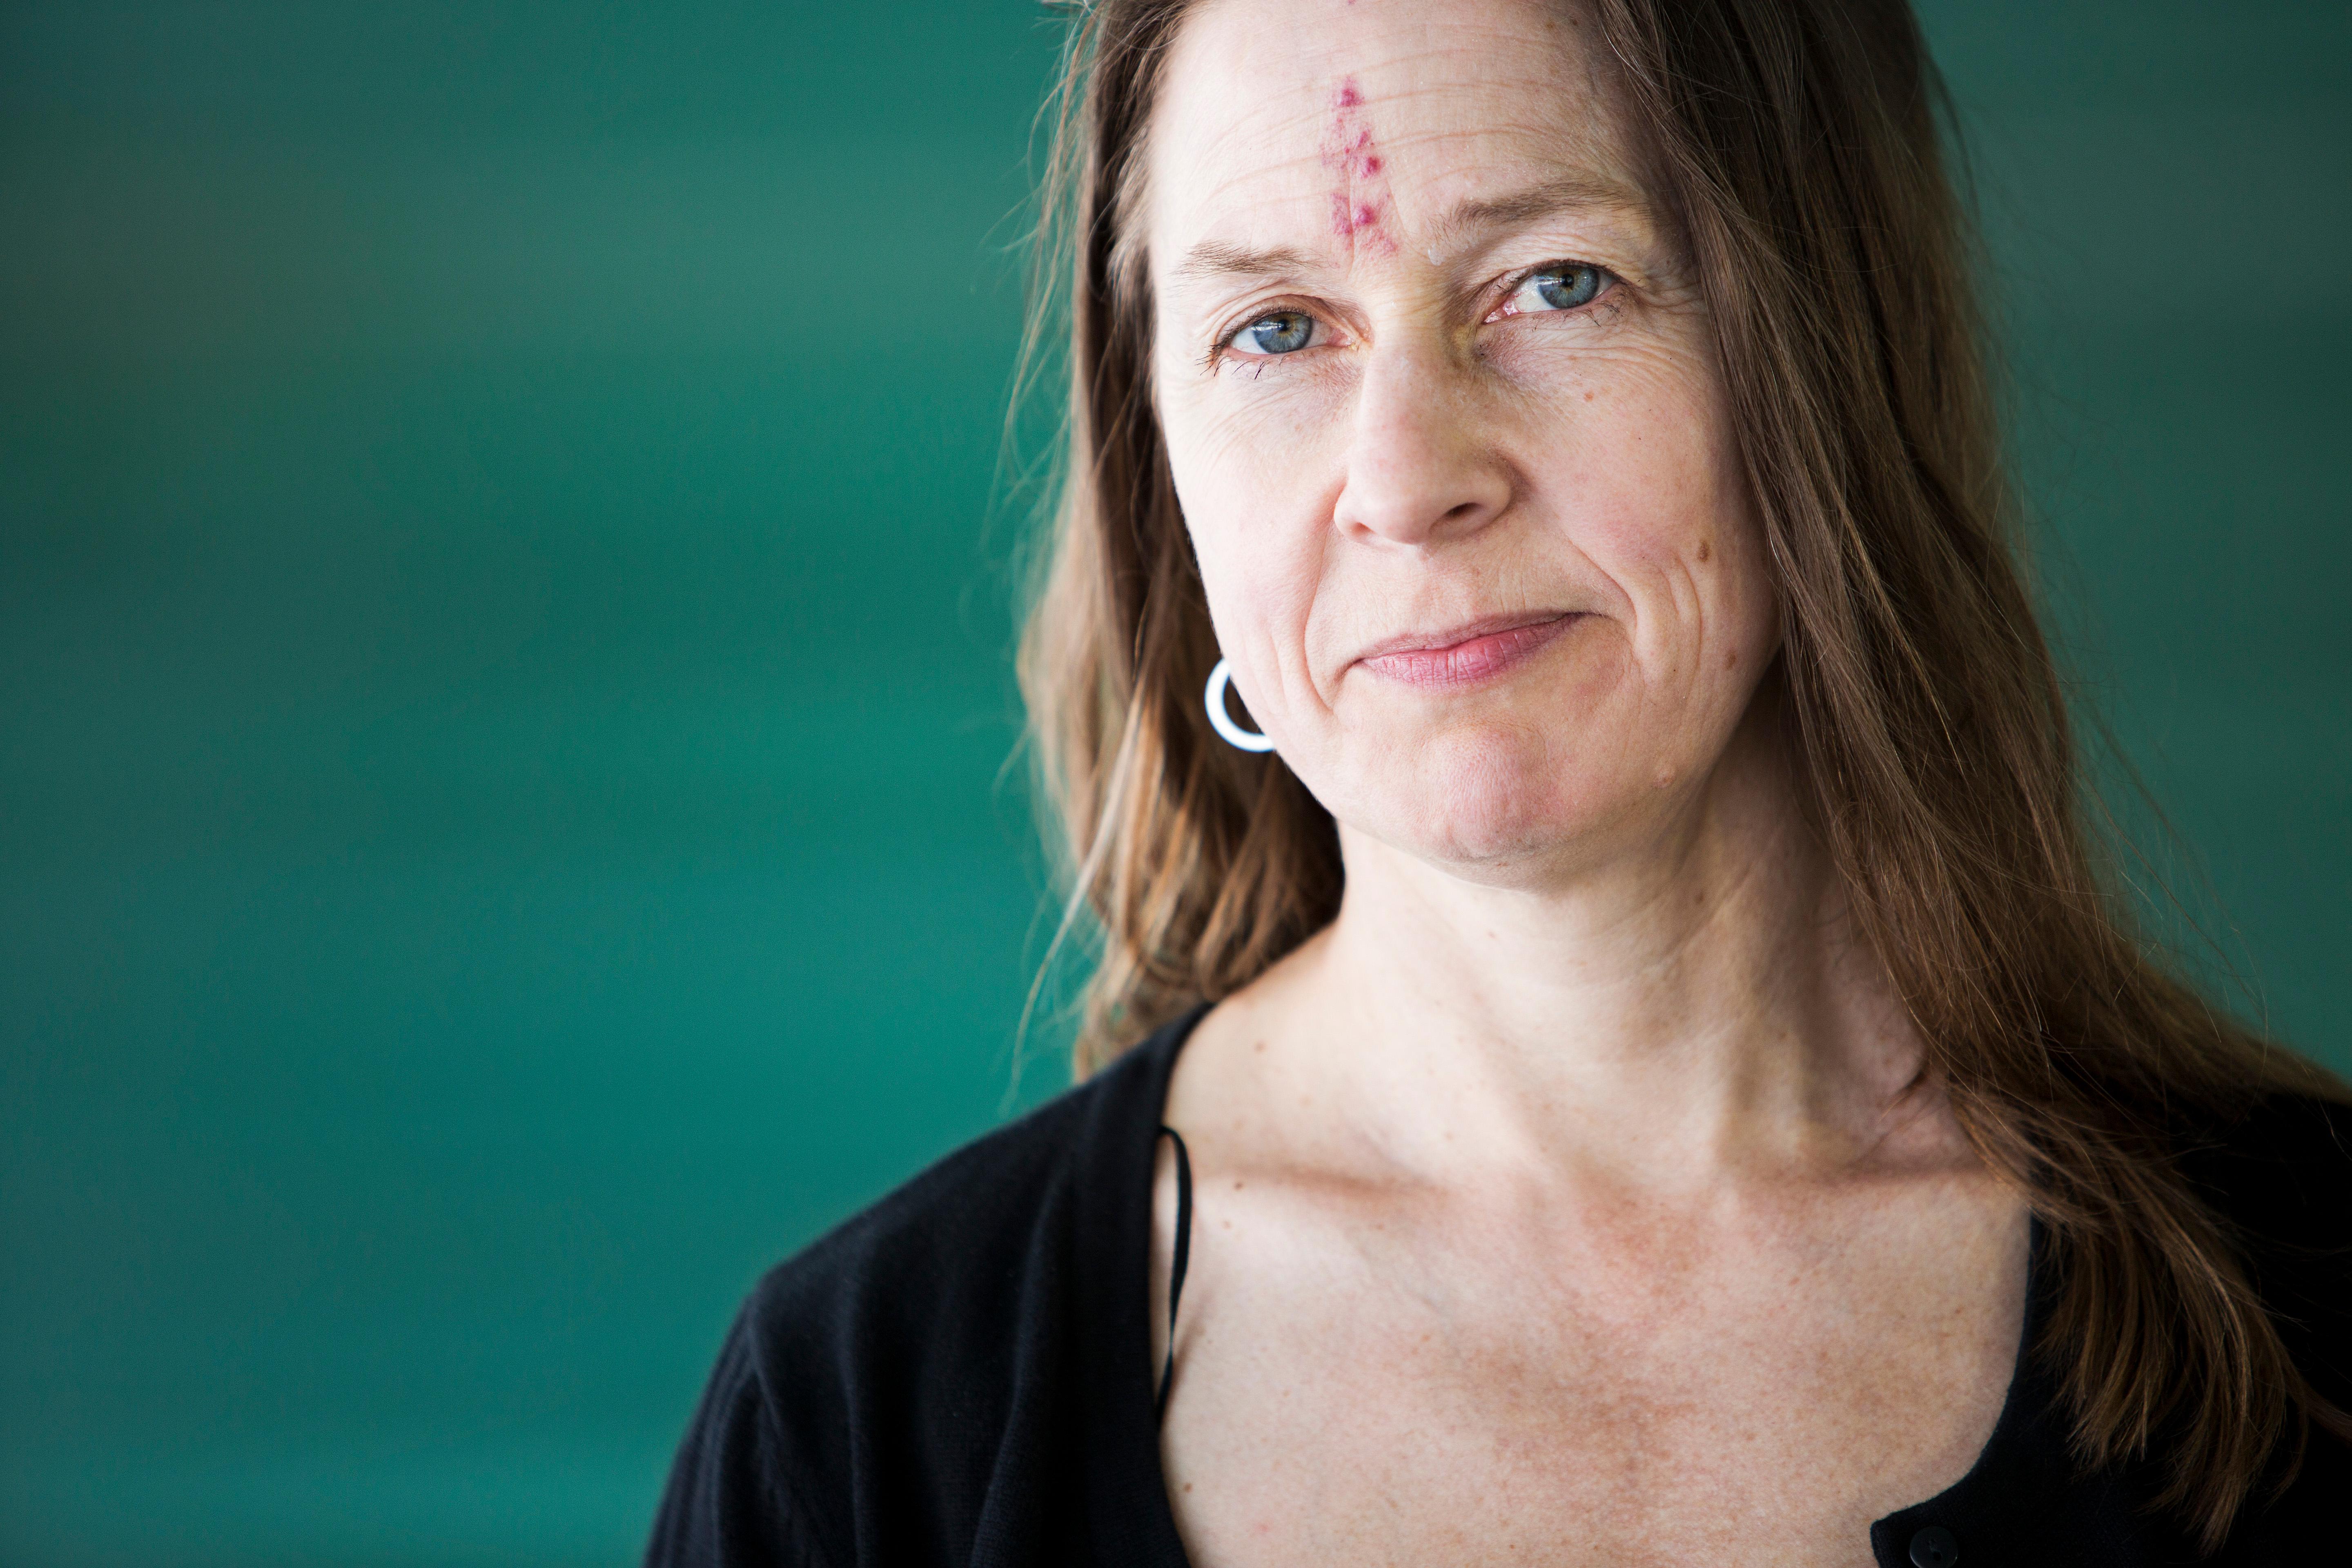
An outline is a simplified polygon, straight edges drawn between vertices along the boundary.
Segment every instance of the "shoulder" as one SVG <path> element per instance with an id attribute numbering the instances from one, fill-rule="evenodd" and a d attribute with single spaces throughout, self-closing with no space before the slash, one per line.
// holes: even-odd
<path id="1" fill-rule="evenodd" d="M 1098 1184 L 1112 1183 L 1122 1134 L 1149 1142 L 1139 1079 L 1150 1062 L 1139 1054 L 1019 1120 L 950 1153 L 764 1276 L 745 1304 L 740 1326 L 763 1370 L 790 1381 L 789 1395 L 803 1416 L 818 1374 L 857 1371 L 870 1397 L 877 1378 L 908 1384 L 908 1394 L 987 1373 L 1010 1331 L 1027 1316 L 1024 1300 L 1087 1245 Z"/>
<path id="2" fill-rule="evenodd" d="M 2234 1121 L 2214 1127 L 2183 1153 L 2184 1169 L 2229 1226 L 2253 1277 L 2254 1285 L 2299 1365 L 2322 1394 L 2340 1406 L 2352 1403 L 2352 1105 L 2300 1094 L 2267 1094 Z"/>
<path id="3" fill-rule="evenodd" d="M 882 1540 L 891 1562 L 962 1561 L 991 1491 L 1002 1487 L 1008 1447 L 1043 1453 L 1068 1441 L 1048 1415 L 1099 1357 L 1101 1300 L 1130 1274 L 1139 1311 L 1149 1239 L 1150 1175 L 1166 1076 L 1188 1018 L 1157 1034 L 1087 1081 L 1017 1121 L 955 1151 L 766 1274 L 744 1302 L 674 1468 L 649 1562 L 870 1562 Z M 720 1552 L 702 1544 L 664 1548 L 665 1532 L 700 1542 L 720 1532 L 744 1493 L 761 1519 L 790 1521 L 800 1547 Z M 1139 1350 L 1135 1374 L 1149 1376 Z"/>
<path id="4" fill-rule="evenodd" d="M 2236 1119 L 2210 1125 L 2183 1152 L 2189 1174 L 2252 1244 L 2291 1247 L 2352 1244 L 2352 1105 L 2295 1093 L 2269 1093 Z"/>

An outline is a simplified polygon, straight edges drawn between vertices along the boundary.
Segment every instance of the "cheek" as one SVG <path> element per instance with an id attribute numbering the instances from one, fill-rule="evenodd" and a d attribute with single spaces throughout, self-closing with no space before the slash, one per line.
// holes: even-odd
<path id="1" fill-rule="evenodd" d="M 1220 640 L 1240 666 L 1257 660 L 1246 645 L 1296 641 L 1323 569 L 1328 533 L 1314 523 L 1318 504 L 1328 506 L 1329 464 L 1318 454 L 1324 431 L 1296 408 L 1237 408 L 1224 399 L 1192 396 L 1162 400 L 1161 429 L 1172 479 Z"/>
<path id="2" fill-rule="evenodd" d="M 1621 594 L 1630 644 L 1653 679 L 1696 674 L 1699 658 L 1750 664 L 1773 634 L 1769 577 L 1727 414 L 1704 366 L 1695 356 L 1661 351 L 1620 355 L 1587 368 L 1580 386 L 1563 392 L 1574 426 L 1574 439 L 1557 445 L 1547 465 L 1573 542 Z"/>

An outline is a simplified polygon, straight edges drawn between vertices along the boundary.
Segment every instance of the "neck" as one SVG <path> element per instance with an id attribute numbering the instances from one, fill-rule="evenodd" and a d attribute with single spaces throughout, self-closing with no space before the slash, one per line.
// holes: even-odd
<path id="1" fill-rule="evenodd" d="M 1745 729 L 1717 769 L 1622 851 L 1535 882 L 1504 886 L 1465 878 L 1355 834 L 1343 834 L 1349 888 L 1336 924 L 1296 961 L 1297 994 L 1332 1026 L 1313 1032 L 1334 1103 L 1395 1159 L 1436 1166 L 1467 1160 L 1577 1165 L 1650 1186 L 1853 1166 L 1916 1109 L 1921 1050 L 1881 968 L 1855 935 L 1828 854 L 1806 825 L 1777 733 L 1761 724 Z"/>

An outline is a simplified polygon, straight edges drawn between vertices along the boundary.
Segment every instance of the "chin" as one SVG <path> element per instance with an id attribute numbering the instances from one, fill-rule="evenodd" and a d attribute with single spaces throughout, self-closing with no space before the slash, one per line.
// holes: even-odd
<path id="1" fill-rule="evenodd" d="M 1390 752 L 1391 765 L 1364 779 L 1352 810 L 1334 813 L 1395 848 L 1481 881 L 1512 882 L 1540 877 L 1565 859 L 1577 860 L 1600 850 L 1655 791 L 1621 788 L 1621 781 L 1597 773 L 1591 757 L 1572 758 L 1555 738 L 1531 727 L 1481 725 L 1423 739 Z"/>

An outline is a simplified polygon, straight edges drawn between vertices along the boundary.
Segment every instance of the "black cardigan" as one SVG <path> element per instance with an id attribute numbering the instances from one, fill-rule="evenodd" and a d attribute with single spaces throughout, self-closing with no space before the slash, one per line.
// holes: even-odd
<path id="1" fill-rule="evenodd" d="M 1185 1568 L 1160 1473 L 1147 1302 L 1156 1140 L 1171 1065 L 1198 1013 L 1165 1028 L 1082 1086 L 950 1156 L 766 1276 L 741 1310 L 676 1460 L 646 1559 L 650 1568 L 884 1568 L 1101 1563 L 1129 1568 Z M 2161 1479 L 2146 1462 L 2085 1478 L 2069 1458 L 2053 1384 L 2025 1355 L 1990 1440 L 1969 1473 L 1944 1493 L 1874 1523 L 1870 1541 L 1881 1568 L 2007 1568 L 2158 1563 L 2195 1558 L 2186 1537 L 2147 1506 Z M 2352 1401 L 2352 1110 L 2290 1098 L 2273 1100 L 2190 1158 L 2190 1169 L 2242 1231 L 2264 1300 L 2313 1384 L 2341 1409 Z M 2291 1490 L 2251 1500 L 2219 1560 L 2231 1564 L 2341 1560 L 2347 1533 L 2333 1510 L 2352 1501 L 2352 1448 L 2315 1432 Z M 2030 1288 L 2025 1342 L 2033 1343 L 2047 1290 Z"/>

